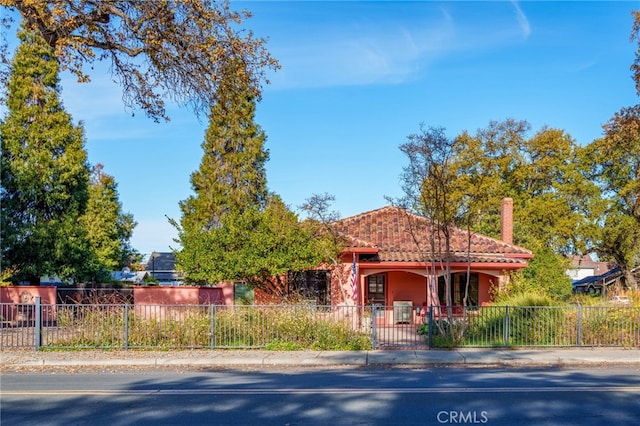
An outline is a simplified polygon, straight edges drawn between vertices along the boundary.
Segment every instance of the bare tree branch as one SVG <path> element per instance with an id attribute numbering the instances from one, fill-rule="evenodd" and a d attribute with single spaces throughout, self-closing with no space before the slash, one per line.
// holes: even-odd
<path id="1" fill-rule="evenodd" d="M 91 79 L 85 71 L 86 65 L 98 60 L 110 60 L 113 78 L 122 85 L 124 106 L 133 109 L 140 108 L 154 120 L 167 119 L 164 100 L 168 99 L 190 107 L 197 113 L 208 113 L 210 105 L 216 102 L 216 87 L 227 84 L 221 72 L 227 62 L 240 60 L 244 65 L 244 74 L 240 76 L 259 98 L 263 82 L 267 82 L 266 70 L 280 68 L 277 62 L 266 50 L 264 40 L 241 28 L 242 24 L 252 15 L 247 11 L 237 12 L 230 9 L 229 1 L 195 0 L 142 1 L 138 0 L 54 0 L 36 2 L 23 0 L 0 0 L 0 5 L 18 11 L 27 30 L 39 33 L 54 50 L 61 67 L 76 75 L 81 83 Z"/>

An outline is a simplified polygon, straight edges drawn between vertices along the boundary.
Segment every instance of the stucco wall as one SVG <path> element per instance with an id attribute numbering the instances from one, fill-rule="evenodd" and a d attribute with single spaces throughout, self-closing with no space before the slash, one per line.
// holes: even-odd
<path id="1" fill-rule="evenodd" d="M 489 275 L 480 273 L 479 276 L 478 303 L 481 305 L 485 304 L 491 301 L 491 292 L 493 287 L 498 285 L 499 278 Z"/>
<path id="2" fill-rule="evenodd" d="M 215 304 L 224 304 L 224 298 L 222 289 L 217 287 L 179 286 L 181 287 L 134 287 L 134 304 L 147 305 L 158 305 L 162 304 L 169 305 L 179 305 L 183 304 L 192 305 Z"/>
<path id="3" fill-rule="evenodd" d="M 400 271 L 398 272 L 388 272 L 388 279 L 387 305 L 392 306 L 394 301 L 411 301 L 414 306 L 421 306 L 427 303 L 427 287 L 425 277 L 414 273 Z"/>
<path id="4" fill-rule="evenodd" d="M 42 319 L 44 323 L 56 320 L 56 287 L 52 286 L 9 286 L 7 287 L 0 287 L 0 301 L 3 305 L 0 314 L 4 321 L 31 321 L 35 319 L 35 312 L 33 308 L 35 303 L 35 298 L 40 296 L 43 307 L 42 312 Z"/>

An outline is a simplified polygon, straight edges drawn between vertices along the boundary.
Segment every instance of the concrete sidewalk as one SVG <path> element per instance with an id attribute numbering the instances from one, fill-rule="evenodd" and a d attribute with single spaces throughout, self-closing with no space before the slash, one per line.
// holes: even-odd
<path id="1" fill-rule="evenodd" d="M 421 366 L 438 365 L 465 366 L 556 366 L 589 365 L 598 366 L 615 365 L 640 366 L 640 349 L 612 349 L 608 348 L 578 349 L 548 349 L 512 350 L 490 349 L 424 350 L 321 351 L 276 351 L 194 350 L 172 351 L 104 351 L 98 350 L 45 352 L 0 350 L 0 367 L 5 368 L 28 367 L 72 367 L 109 366 L 113 367 L 142 366 L 193 366 L 197 367 L 278 366 L 320 367 L 341 366 Z"/>

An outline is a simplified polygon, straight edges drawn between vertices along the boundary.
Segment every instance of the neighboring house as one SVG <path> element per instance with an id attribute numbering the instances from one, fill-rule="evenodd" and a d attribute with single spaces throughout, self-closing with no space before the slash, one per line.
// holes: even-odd
<path id="1" fill-rule="evenodd" d="M 141 285 L 146 277 L 150 275 L 148 271 L 132 271 L 128 268 L 125 268 L 121 271 L 115 271 L 111 272 L 111 279 L 118 282 L 123 283 L 132 283 L 136 285 Z"/>
<path id="2" fill-rule="evenodd" d="M 342 263 L 338 268 L 303 272 L 293 283 L 293 288 L 302 292 L 305 297 L 315 297 L 318 303 L 336 305 L 345 304 L 395 306 L 410 306 L 414 311 L 418 308 L 445 305 L 444 256 L 442 251 L 430 257 L 431 222 L 425 218 L 393 206 L 389 206 L 367 212 L 336 221 L 331 225 L 347 240 L 342 255 Z M 470 284 L 467 306 L 478 306 L 491 301 L 491 289 L 504 283 L 510 272 L 524 268 L 533 256 L 532 252 L 512 244 L 513 227 L 511 199 L 503 201 L 502 220 L 502 241 L 475 233 L 470 234 L 470 250 L 468 250 L 469 232 L 457 228 L 451 230 L 451 277 L 453 306 L 463 306 L 468 261 L 470 261 Z M 354 300 L 349 276 L 354 258 L 357 265 L 357 294 Z M 437 281 L 432 280 L 433 286 L 428 285 L 431 278 L 430 267 L 433 261 L 436 265 Z"/>
<path id="3" fill-rule="evenodd" d="M 55 275 L 51 276 L 45 275 L 40 277 L 40 286 L 58 286 L 73 285 L 73 280 L 71 279 L 63 280 Z M 29 286 L 31 285 L 29 281 L 22 281 L 17 284 L 23 286 Z"/>
<path id="4" fill-rule="evenodd" d="M 626 290 L 627 286 L 623 284 L 623 275 L 619 267 L 615 267 L 607 271 L 602 274 L 585 277 L 579 280 L 574 280 L 572 284 L 574 294 L 575 293 L 587 293 L 592 295 L 603 294 L 620 289 L 621 290 Z M 640 279 L 640 267 L 636 267 L 631 271 L 638 281 Z"/>
<path id="5" fill-rule="evenodd" d="M 575 281 L 590 277 L 603 275 L 616 266 L 607 262 L 602 262 L 593 260 L 592 256 L 587 254 L 582 256 L 571 256 L 572 266 L 566 272 L 571 279 Z"/>
<path id="6" fill-rule="evenodd" d="M 146 271 L 151 277 L 156 279 L 161 286 L 174 286 L 183 285 L 184 281 L 184 273 L 175 269 L 176 261 L 174 253 L 170 252 L 153 252 L 149 257 L 146 266 Z"/>
<path id="7" fill-rule="evenodd" d="M 574 293 L 588 293 L 593 295 L 605 292 L 619 283 L 622 277 L 621 270 L 612 263 L 596 261 L 588 254 L 583 256 L 571 256 L 572 267 L 566 271 L 567 275 L 572 278 L 572 287 Z"/>

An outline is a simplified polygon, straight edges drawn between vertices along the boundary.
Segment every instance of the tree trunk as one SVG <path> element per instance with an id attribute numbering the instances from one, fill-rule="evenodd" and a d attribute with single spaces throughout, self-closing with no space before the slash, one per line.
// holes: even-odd
<path id="1" fill-rule="evenodd" d="M 627 287 L 631 289 L 636 290 L 638 289 L 638 283 L 631 268 L 625 265 L 626 266 L 621 266 L 621 273 L 622 271 L 624 281 Z"/>

